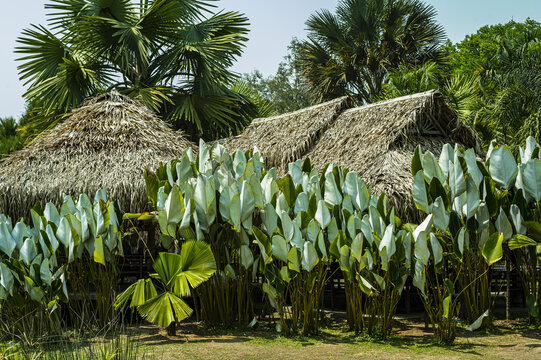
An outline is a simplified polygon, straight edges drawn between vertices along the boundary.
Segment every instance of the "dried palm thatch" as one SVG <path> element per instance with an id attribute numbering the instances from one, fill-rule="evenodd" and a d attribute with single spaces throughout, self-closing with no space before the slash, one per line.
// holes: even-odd
<path id="1" fill-rule="evenodd" d="M 419 221 L 421 215 L 415 207 L 411 194 L 413 183 L 411 172 L 411 160 L 416 146 L 421 145 L 424 151 L 429 150 L 438 157 L 444 143 L 459 144 L 466 148 L 474 148 L 479 157 L 484 155 L 482 144 L 476 133 L 459 119 L 454 111 L 447 106 L 441 93 L 433 91 L 417 94 L 345 110 L 330 123 L 326 127 L 308 147 L 304 147 L 302 152 L 296 152 L 288 160 L 295 160 L 308 157 L 320 171 L 327 163 L 334 163 L 359 174 L 375 194 L 385 193 L 390 205 L 394 206 L 397 214 L 403 221 L 414 222 Z M 279 174 L 284 174 L 287 170 L 282 161 L 276 161 L 276 153 L 292 153 L 288 148 L 275 149 L 271 147 L 271 156 L 265 152 L 265 147 L 258 144 L 271 144 L 275 137 L 262 132 L 253 131 L 242 136 L 250 136 L 253 140 L 252 144 L 247 140 L 240 144 L 233 142 L 234 146 L 253 144 L 257 145 L 267 159 L 268 165 L 276 167 Z M 302 124 L 286 124 L 291 128 L 300 128 L 306 125 Z M 284 144 L 296 143 L 282 140 Z"/>
<path id="2" fill-rule="evenodd" d="M 143 171 L 147 164 L 151 167 L 181 156 L 183 151 L 190 147 L 197 148 L 185 138 L 183 133 L 172 130 L 141 103 L 114 92 L 100 95 L 87 101 L 64 122 L 41 136 L 23 150 L 13 153 L 0 164 L 0 212 L 15 218 L 25 217 L 37 201 L 61 204 L 63 194 L 77 196 L 81 193 L 92 195 L 101 187 L 106 187 L 109 198 L 119 200 L 123 211 L 144 211 L 148 204 Z"/>
<path id="3" fill-rule="evenodd" d="M 265 119 L 255 119 L 244 131 L 241 135 L 220 141 L 228 150 L 233 151 L 240 149 L 252 149 L 256 147 L 264 154 L 268 166 L 277 167 L 283 172 L 287 171 L 288 164 L 300 158 L 313 147 L 319 138 L 344 110 L 352 107 L 353 103 L 349 97 L 342 97 L 335 100 L 304 109 Z"/>

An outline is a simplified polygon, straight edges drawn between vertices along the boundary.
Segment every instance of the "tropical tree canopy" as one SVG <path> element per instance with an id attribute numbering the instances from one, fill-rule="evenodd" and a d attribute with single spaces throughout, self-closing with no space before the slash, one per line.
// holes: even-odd
<path id="1" fill-rule="evenodd" d="M 383 85 L 390 70 L 398 68 L 402 64 L 412 66 L 419 65 L 429 60 L 441 62 L 440 46 L 445 38 L 445 31 L 436 21 L 436 9 L 417 0 L 340 0 L 334 14 L 327 10 L 320 10 L 310 17 L 306 23 L 308 30 L 308 40 L 302 43 L 300 53 L 299 66 L 311 93 L 317 101 L 323 101 L 345 95 L 351 95 L 360 103 L 372 102 L 381 94 Z"/>
<path id="2" fill-rule="evenodd" d="M 53 126 L 63 119 L 61 115 L 80 105 L 84 99 L 100 92 L 115 89 L 124 94 L 140 97 L 145 104 L 156 111 L 177 129 L 181 129 L 193 136 L 212 138 L 237 133 L 256 115 L 257 109 L 248 98 L 230 89 L 237 76 L 229 68 L 241 53 L 246 38 L 248 19 L 241 14 L 234 12 L 211 13 L 214 6 L 211 0 L 150 0 L 135 2 L 128 0 L 49 0 L 45 6 L 48 11 L 48 26 L 34 25 L 22 31 L 16 52 L 20 54 L 19 76 L 29 88 L 24 97 L 32 104 L 34 117 L 25 128 L 30 135 Z"/>

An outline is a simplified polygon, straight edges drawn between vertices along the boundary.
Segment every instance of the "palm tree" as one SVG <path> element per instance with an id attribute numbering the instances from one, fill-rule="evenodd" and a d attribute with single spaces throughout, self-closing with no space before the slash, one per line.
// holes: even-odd
<path id="1" fill-rule="evenodd" d="M 48 10 L 49 28 L 34 25 L 22 32 L 16 52 L 21 54 L 20 77 L 28 87 L 25 97 L 33 105 L 33 113 L 41 116 L 31 121 L 26 130 L 37 124 L 37 132 L 51 127 L 63 119 L 61 115 L 80 105 L 84 99 L 97 93 L 114 89 L 134 97 L 138 97 L 149 107 L 155 110 L 178 129 L 183 129 L 191 135 L 209 138 L 231 134 L 240 131 L 251 119 L 249 99 L 230 89 L 237 76 L 229 69 L 242 51 L 247 31 L 247 18 L 235 12 L 221 12 L 213 14 L 211 0 L 141 0 L 137 4 L 130 0 L 103 1 L 99 0 L 50 0 L 45 6 Z"/>
<path id="2" fill-rule="evenodd" d="M 417 0 L 340 0 L 334 14 L 327 10 L 320 10 L 310 17 L 306 23 L 308 30 L 308 40 L 302 43 L 299 65 L 312 95 L 320 102 L 344 95 L 351 95 L 360 103 L 371 102 L 381 95 L 382 87 L 390 70 L 395 69 L 401 64 L 417 66 L 429 60 L 438 62 L 442 59 L 439 50 L 445 36 L 444 29 L 435 22 L 436 11 L 433 7 Z"/>
<path id="3" fill-rule="evenodd" d="M 169 335 L 175 335 L 175 323 L 191 316 L 192 310 L 181 298 L 191 295 L 192 289 L 209 279 L 216 270 L 216 264 L 214 256 L 209 245 L 201 241 L 190 240 L 183 243 L 179 254 L 169 253 L 160 253 L 158 259 L 152 264 L 156 274 L 150 274 L 150 278 L 138 280 L 117 297 L 115 304 L 116 309 L 128 307 L 137 308 L 139 314 L 151 323 L 168 329 Z"/>

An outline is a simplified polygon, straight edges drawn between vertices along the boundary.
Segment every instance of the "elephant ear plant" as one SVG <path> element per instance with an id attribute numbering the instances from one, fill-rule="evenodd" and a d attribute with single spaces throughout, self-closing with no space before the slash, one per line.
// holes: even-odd
<path id="1" fill-rule="evenodd" d="M 491 305 L 489 267 L 503 257 L 502 242 L 511 238 L 512 230 L 507 215 L 498 206 L 499 193 L 495 190 L 493 181 L 484 165 L 476 159 L 476 155 L 472 149 L 464 151 L 458 146 L 454 148 L 447 144 L 443 148 L 438 161 L 431 152 L 421 153 L 420 146 L 416 150 L 411 164 L 414 177 L 413 198 L 418 209 L 428 214 L 426 220 L 413 231 L 414 253 L 413 283 L 419 289 L 428 315 L 433 325 L 437 342 L 450 343 L 455 339 L 456 317 L 460 314 L 471 324 L 484 317 L 489 313 Z"/>
<path id="2" fill-rule="evenodd" d="M 508 241 L 509 248 L 512 252 L 515 267 L 520 276 L 531 321 L 537 324 L 541 324 L 541 313 L 540 309 L 541 295 L 541 208 L 540 204 L 541 198 L 541 171 L 540 146 L 533 138 L 529 136 L 524 147 L 519 148 L 519 156 L 517 162 L 507 147 L 496 146 L 491 148 L 489 156 L 489 169 L 497 185 L 501 190 L 502 194 L 500 202 L 508 215 L 515 235 Z"/>
<path id="3" fill-rule="evenodd" d="M 373 197 L 364 212 L 360 208 L 350 215 L 340 245 L 340 265 L 345 274 L 346 282 L 349 286 L 348 308 L 353 315 L 351 325 L 356 332 L 365 331 L 372 336 L 379 336 L 386 338 L 391 334 L 394 314 L 408 275 L 411 262 L 411 233 L 400 229 L 400 222 L 394 215 L 394 209 L 387 210 L 385 204 L 385 195 L 378 197 Z"/>
<path id="4" fill-rule="evenodd" d="M 209 245 L 201 241 L 190 240 L 183 243 L 179 254 L 161 252 L 152 267 L 157 272 L 147 279 L 140 279 L 119 295 L 115 304 L 116 309 L 128 306 L 137 309 L 140 315 L 153 324 L 167 328 L 169 335 L 176 335 L 175 323 L 188 317 L 192 314 L 192 310 L 181 298 L 191 294 L 191 289 L 195 288 L 210 278 L 216 269 L 216 263 Z"/>
<path id="5" fill-rule="evenodd" d="M 42 336 L 60 331 L 60 311 L 64 303 L 69 303 L 68 309 L 71 319 L 77 324 L 88 315 L 83 310 L 81 303 L 87 300 L 87 309 L 105 324 L 112 315 L 111 306 L 115 285 L 111 283 L 112 279 L 103 277 L 105 267 L 115 263 L 115 257 L 122 254 L 122 249 L 117 210 L 114 203 L 106 201 L 105 190 L 99 190 L 93 204 L 86 195 L 81 195 L 77 201 L 66 195 L 60 211 L 52 203 L 47 203 L 43 210 L 38 203 L 31 211 L 33 226 L 26 225 L 22 220 L 13 224 L 9 218 L 0 214 L 0 307 L 4 334 L 29 337 Z M 96 271 L 94 276 L 88 274 L 88 266 L 83 274 L 79 269 L 78 264 L 83 261 Z M 95 288 L 98 300 L 95 306 L 84 295 L 89 294 L 90 288 Z"/>
<path id="6" fill-rule="evenodd" d="M 258 267 L 257 247 L 253 242 L 254 238 L 252 228 L 257 212 L 263 209 L 263 182 L 267 182 L 275 176 L 266 172 L 259 153 L 237 151 L 231 155 L 219 144 L 211 146 L 201 141 L 197 158 L 189 149 L 182 158 L 159 167 L 156 172 L 145 171 L 149 200 L 156 210 L 153 214 L 133 215 L 142 218 L 154 216 L 158 218 L 162 235 L 161 240 L 164 249 L 178 249 L 184 240 L 197 239 L 209 244 L 215 257 L 217 270 L 210 280 L 198 288 L 196 296 L 201 318 L 209 324 L 219 324 L 230 325 L 235 321 L 241 326 L 247 326 L 254 318 L 251 289 Z"/>

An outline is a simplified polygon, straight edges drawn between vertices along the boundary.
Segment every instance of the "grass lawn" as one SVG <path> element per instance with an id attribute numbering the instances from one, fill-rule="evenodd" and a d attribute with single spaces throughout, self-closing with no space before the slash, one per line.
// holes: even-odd
<path id="1" fill-rule="evenodd" d="M 485 331 L 472 333 L 459 329 L 456 344 L 452 346 L 439 346 L 431 344 L 431 330 L 425 329 L 424 322 L 396 321 L 396 331 L 391 338 L 385 341 L 375 340 L 348 332 L 344 321 L 328 323 L 319 336 L 310 338 L 289 338 L 281 337 L 273 331 L 270 325 L 263 325 L 256 330 L 245 331 L 239 330 L 208 329 L 196 323 L 182 324 L 176 337 L 170 337 L 156 327 L 143 326 L 138 329 L 140 341 L 146 358 L 166 359 L 302 359 L 312 360 L 321 359 L 394 359 L 425 358 L 458 359 L 541 359 L 541 330 L 528 328 L 522 321 L 495 321 L 496 328 Z"/>

